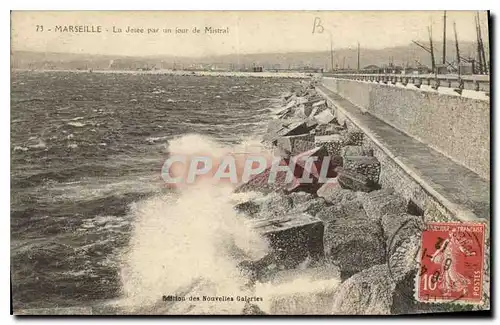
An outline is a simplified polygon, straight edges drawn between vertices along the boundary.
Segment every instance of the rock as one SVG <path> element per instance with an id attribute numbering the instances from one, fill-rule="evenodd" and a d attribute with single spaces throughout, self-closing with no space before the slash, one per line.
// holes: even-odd
<path id="1" fill-rule="evenodd" d="M 306 213 L 312 216 L 316 216 L 319 212 L 329 205 L 327 201 L 325 199 L 321 198 L 318 197 L 313 199 L 306 202 L 295 205 L 294 204 L 294 208 L 289 212 L 292 213 Z"/>
<path id="2" fill-rule="evenodd" d="M 274 113 L 276 116 L 280 116 L 280 117 L 284 115 L 289 112 L 290 112 L 290 109 L 285 107 L 281 109 Z"/>
<path id="3" fill-rule="evenodd" d="M 314 140 L 314 141 L 317 146 L 324 146 L 330 155 L 340 156 L 340 151 L 344 143 L 343 140 L 342 136 L 338 134 L 332 134 L 330 135 L 315 135 Z"/>
<path id="4" fill-rule="evenodd" d="M 337 184 L 333 183 L 326 183 L 317 191 L 317 195 L 325 199 L 325 201 L 331 204 L 341 204 L 356 200 L 358 199 L 356 193 L 351 190 L 347 189 L 343 189 L 342 187 Z"/>
<path id="5" fill-rule="evenodd" d="M 364 134 L 360 131 L 348 130 L 343 133 L 345 144 L 346 145 L 351 145 L 360 146 L 363 144 Z"/>
<path id="6" fill-rule="evenodd" d="M 419 252 L 421 244 L 421 237 L 422 231 L 426 228 L 422 217 L 410 215 L 405 213 L 399 214 L 386 214 L 381 218 L 381 222 L 386 242 L 387 253 L 391 275 L 396 280 L 401 280 L 410 272 L 418 270 L 419 260 Z"/>
<path id="7" fill-rule="evenodd" d="M 263 142 L 273 143 L 280 137 L 292 135 L 296 135 L 308 133 L 309 129 L 304 121 L 295 120 L 285 121 L 277 119 L 273 119 L 268 123 L 268 127 L 266 133 L 263 138 Z"/>
<path id="8" fill-rule="evenodd" d="M 322 259 L 324 255 L 323 241 L 324 227 L 323 222 L 319 219 L 306 214 L 289 214 L 280 218 L 256 220 L 252 220 L 250 226 L 268 240 L 271 247 L 277 264 L 285 268 L 293 268 L 297 266 L 308 258 L 316 261 Z"/>
<path id="9" fill-rule="evenodd" d="M 314 130 L 318 124 L 318 122 L 313 118 L 307 118 L 305 122 L 306 122 L 306 126 L 307 126 L 309 130 L 314 131 Z"/>
<path id="10" fill-rule="evenodd" d="M 266 315 L 266 313 L 261 310 L 256 304 L 254 304 L 247 302 L 244 307 L 242 311 L 242 315 Z"/>
<path id="11" fill-rule="evenodd" d="M 275 119 L 273 120 L 269 120 L 271 121 L 267 122 L 267 133 L 276 133 L 280 129 L 283 127 L 283 121 Z"/>
<path id="12" fill-rule="evenodd" d="M 346 146 L 341 149 L 341 154 L 343 157 L 346 156 L 373 156 L 373 151 L 372 149 L 368 149 L 361 146 Z"/>
<path id="13" fill-rule="evenodd" d="M 245 214 L 249 216 L 254 216 L 259 213 L 261 209 L 261 205 L 251 200 L 252 201 L 248 201 L 237 204 L 234 208 L 238 211 Z"/>
<path id="14" fill-rule="evenodd" d="M 390 278 L 388 268 L 386 264 L 375 265 L 368 269 L 356 274 L 340 285 L 336 292 L 332 308 L 332 314 L 357 315 L 390 315 L 393 302 L 393 296 L 396 285 Z"/>
<path id="15" fill-rule="evenodd" d="M 357 173 L 365 175 L 366 177 L 374 183 L 378 183 L 380 172 L 380 163 L 377 158 L 368 156 L 343 156 L 343 168 Z"/>
<path id="16" fill-rule="evenodd" d="M 326 106 L 315 106 L 317 107 L 312 107 L 312 111 L 310 115 L 311 118 L 313 118 L 317 115 L 321 113 L 326 110 L 328 110 L 328 107 Z M 329 124 L 322 124 L 325 125 L 331 125 Z"/>
<path id="17" fill-rule="evenodd" d="M 314 140 L 314 136 L 310 134 L 306 133 L 307 134 L 294 135 L 290 136 L 286 136 L 278 138 L 276 142 L 276 146 L 289 152 L 295 155 L 302 152 L 313 149 L 315 147 Z"/>
<path id="18" fill-rule="evenodd" d="M 306 112 L 306 108 L 304 105 L 300 105 L 300 106 L 294 108 L 293 111 L 293 115 L 298 118 L 302 119 L 306 119 L 308 116 L 308 114 Z"/>
<path id="19" fill-rule="evenodd" d="M 398 215 L 402 214 L 406 212 L 408 203 L 404 198 L 398 195 L 393 194 L 387 195 L 387 191 L 378 190 L 380 191 L 374 191 L 370 193 L 364 198 L 363 202 L 363 206 L 368 216 L 374 220 L 380 221 L 383 215 L 387 214 L 394 215 Z"/>
<path id="20" fill-rule="evenodd" d="M 295 163 L 294 177 L 295 175 L 294 181 L 291 186 L 286 189 L 290 192 L 295 191 L 303 191 L 311 193 L 315 193 L 322 185 L 319 181 L 321 168 L 323 161 L 328 154 L 326 150 L 322 147 L 315 147 L 314 149 L 303 152 L 292 157 L 292 159 Z M 307 159 L 311 158 L 316 156 L 316 161 L 312 165 L 310 169 L 306 164 Z M 304 174 L 306 174 L 308 178 L 312 179 L 312 182 L 306 182 L 302 180 Z"/>
<path id="21" fill-rule="evenodd" d="M 318 110 L 318 107 L 313 107 L 311 111 L 311 112 L 308 117 L 312 118 L 316 123 L 317 125 L 318 123 L 316 119 L 314 119 L 314 117 L 318 112 L 319 108 Z"/>
<path id="22" fill-rule="evenodd" d="M 274 182 L 270 182 L 270 177 L 271 167 L 267 167 L 262 173 L 252 176 L 246 183 L 242 184 L 235 188 L 234 192 L 239 193 L 253 191 L 264 193 L 269 193 L 277 191 L 285 191 L 291 185 L 286 181 L 287 173 L 283 171 L 276 172 L 276 178 Z M 284 165 L 287 162 L 283 162 Z"/>
<path id="23" fill-rule="evenodd" d="M 301 134 L 308 133 L 309 129 L 307 128 L 306 123 L 302 121 L 297 121 L 299 122 L 294 122 L 290 124 L 285 124 L 283 129 L 278 132 L 279 135 L 284 136 L 298 135 Z"/>
<path id="24" fill-rule="evenodd" d="M 327 124 L 333 121 L 335 117 L 334 116 L 330 111 L 330 110 L 327 109 L 316 115 L 315 118 L 318 122 L 318 124 Z"/>
<path id="25" fill-rule="evenodd" d="M 311 93 L 310 95 L 311 97 L 309 99 L 309 103 L 312 105 L 317 102 L 322 101 L 320 100 L 324 100 L 322 96 L 321 96 L 315 92 L 316 93 Z M 326 103 L 325 104 L 326 106 Z"/>
<path id="26" fill-rule="evenodd" d="M 292 153 L 293 155 L 297 155 L 301 153 L 313 150 L 317 147 L 313 141 L 311 141 L 300 139 L 298 139 L 294 141 L 294 144 Z"/>
<path id="27" fill-rule="evenodd" d="M 325 100 L 321 100 L 319 101 L 318 101 L 312 104 L 312 107 L 316 107 L 324 105 L 326 106 L 326 102 Z"/>
<path id="28" fill-rule="evenodd" d="M 278 131 L 283 128 L 283 121 L 278 119 L 273 119 L 268 122 L 266 133 L 264 136 L 264 141 L 272 142 L 270 141 L 277 136 Z"/>
<path id="29" fill-rule="evenodd" d="M 276 193 L 271 193 L 263 198 L 257 199 L 256 202 L 260 207 L 259 216 L 268 218 L 270 217 L 283 216 L 293 207 L 293 203 L 292 199 L 288 196 L 282 194 Z"/>
<path id="30" fill-rule="evenodd" d="M 362 271 L 354 275 L 340 285 L 335 292 L 335 298 L 332 305 L 332 314 L 361 315 L 379 315 L 410 314 L 452 311 L 455 305 L 449 304 L 429 304 L 417 302 L 414 298 L 415 272 L 409 272 L 403 278 L 395 280 L 391 276 L 389 268 L 387 264 L 381 264 Z"/>
<path id="31" fill-rule="evenodd" d="M 294 207 L 307 202 L 313 199 L 314 197 L 312 194 L 304 192 L 294 192 L 296 193 L 292 193 L 288 196 L 292 199 L 293 205 Z"/>
<path id="32" fill-rule="evenodd" d="M 295 99 L 297 104 L 299 105 L 308 103 L 309 100 L 305 97 L 298 97 Z"/>
<path id="33" fill-rule="evenodd" d="M 290 193 L 296 191 L 304 191 L 312 193 L 315 193 L 320 186 L 319 179 L 320 174 L 319 169 L 315 166 L 317 165 L 321 165 L 322 161 L 328 154 L 322 147 L 317 147 L 315 148 L 291 157 L 286 157 L 281 160 L 280 165 L 294 168 L 291 183 L 287 179 L 289 171 L 278 171 L 274 180 L 271 183 L 270 175 L 272 166 L 268 167 L 261 173 L 250 178 L 249 181 L 237 187 L 234 191 L 236 193 L 251 191 L 256 191 L 264 193 L 269 193 L 275 191 L 284 191 Z M 308 157 L 318 157 L 317 164 L 313 165 L 313 169 L 307 172 L 308 176 L 312 179 L 312 183 L 300 182 L 304 175 L 305 161 Z M 294 159 L 297 164 L 291 164 L 289 159 Z"/>
<path id="34" fill-rule="evenodd" d="M 352 275 L 374 265 L 384 263 L 386 259 L 385 242 L 381 225 L 367 217 L 359 202 L 353 201 L 345 204 L 329 206 L 321 210 L 316 216 L 325 223 L 324 245 L 326 257 L 332 262 L 339 266 L 342 279 L 346 279 Z"/>
<path id="35" fill-rule="evenodd" d="M 337 179 L 342 188 L 347 188 L 356 191 L 370 192 L 377 189 L 379 186 L 367 177 L 365 175 L 350 171 L 343 168 L 337 168 L 338 175 Z"/>
<path id="36" fill-rule="evenodd" d="M 324 125 L 317 125 L 315 129 L 314 130 L 316 135 L 320 136 L 323 135 L 341 134 L 344 129 L 340 126 L 335 124 L 326 124 Z"/>

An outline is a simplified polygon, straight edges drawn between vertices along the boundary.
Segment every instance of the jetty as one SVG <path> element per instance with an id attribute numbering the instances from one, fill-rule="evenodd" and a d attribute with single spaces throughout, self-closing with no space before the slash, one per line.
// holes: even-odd
<path id="1" fill-rule="evenodd" d="M 435 76 L 400 76 L 396 79 L 375 75 L 338 75 L 302 81 L 302 86 L 282 96 L 283 107 L 270 122 L 264 142 L 293 157 L 307 152 L 320 160 L 327 156 L 336 158 L 330 165 L 331 174 L 336 176 L 337 184 L 319 184 L 315 182 L 292 187 L 281 186 L 267 187 L 255 180 L 266 175 L 257 175 L 247 183 L 240 186 L 236 191 L 259 191 L 266 194 L 265 200 L 243 202 L 234 207 L 254 222 L 254 229 L 267 238 L 275 249 L 273 256 L 244 267 L 253 269 L 257 281 L 267 281 L 286 269 L 319 270 L 318 275 L 335 268 L 336 276 L 317 276 L 328 289 L 312 291 L 306 288 L 288 297 L 267 297 L 273 301 L 266 314 L 405 314 L 489 309 L 490 285 L 490 104 L 488 96 L 470 97 L 411 86 Z M 422 234 L 428 222 L 484 223 L 486 231 L 482 304 L 458 305 L 452 302 L 424 303 L 415 299 L 415 283 L 420 269 L 419 256 Z M 481 91 L 481 84 L 489 82 L 486 76 L 469 77 L 465 82 L 476 85 L 474 91 Z M 446 75 L 437 80 L 456 80 Z"/>

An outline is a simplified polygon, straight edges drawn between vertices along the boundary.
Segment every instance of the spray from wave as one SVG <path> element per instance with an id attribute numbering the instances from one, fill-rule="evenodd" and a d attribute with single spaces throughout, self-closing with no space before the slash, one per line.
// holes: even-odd
<path id="1" fill-rule="evenodd" d="M 263 296 L 265 302 L 257 304 L 266 312 L 272 312 L 272 303 L 284 305 L 287 312 L 299 302 L 303 303 L 313 296 L 330 290 L 339 283 L 332 275 L 333 270 L 330 265 L 319 271 L 321 276 L 306 274 L 299 270 L 293 271 L 285 282 L 269 284 L 257 284 L 252 290 L 247 285 L 249 280 L 237 265 L 244 260 L 258 260 L 270 252 L 268 242 L 245 224 L 245 218 L 234 209 L 233 205 L 262 195 L 255 192 L 233 194 L 234 184 L 224 183 L 213 184 L 208 179 L 179 188 L 174 192 L 136 203 L 132 207 L 131 212 L 136 221 L 128 249 L 125 253 L 121 275 L 123 294 L 120 304 L 132 313 L 154 314 L 241 314 L 245 301 L 204 301 L 202 297 L 249 296 Z M 169 153 L 186 155 L 207 154 L 217 157 L 240 151 L 273 155 L 256 140 L 246 140 L 236 147 L 225 146 L 210 138 L 198 135 L 188 135 L 169 141 Z M 162 301 L 163 296 L 183 296 L 188 300 L 174 303 Z M 315 308 L 324 308 L 315 311 L 320 313 L 329 310 L 330 302 L 321 301 Z M 191 302 L 188 297 L 200 297 L 202 301 Z M 306 304 L 305 309 L 311 307 Z"/>
<path id="2" fill-rule="evenodd" d="M 269 252 L 267 242 L 245 225 L 244 218 L 233 209 L 235 203 L 247 199 L 257 194 L 232 194 L 233 186 L 229 184 L 210 184 L 210 182 L 199 182 L 175 192 L 136 203 L 132 207 L 131 212 L 136 220 L 129 247 L 124 256 L 124 266 L 121 273 L 124 299 L 121 304 L 136 306 L 156 305 L 156 313 L 162 304 L 162 296 L 181 294 L 186 287 L 192 292 L 197 291 L 199 295 L 216 296 L 247 294 L 245 287 L 247 281 L 237 268 L 238 263 L 244 260 L 261 258 Z M 212 139 L 197 135 L 189 135 L 170 141 L 168 150 L 173 154 L 209 154 L 221 157 L 236 148 L 226 148 Z M 207 309 L 219 308 L 229 308 L 227 304 L 216 302 L 206 306 Z M 234 313 L 241 312 L 242 307 L 233 302 Z M 258 151 L 258 146 L 253 142 L 252 149 Z M 248 149 L 249 143 L 241 144 Z M 192 285 L 199 286 L 195 290 Z"/>

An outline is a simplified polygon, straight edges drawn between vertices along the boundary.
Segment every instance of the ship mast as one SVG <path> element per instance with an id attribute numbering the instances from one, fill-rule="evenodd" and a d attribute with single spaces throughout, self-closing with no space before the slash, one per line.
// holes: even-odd
<path id="1" fill-rule="evenodd" d="M 428 28 L 429 37 L 430 47 L 431 60 L 432 72 L 434 73 L 436 72 L 436 68 L 435 61 L 434 51 L 432 39 L 432 26 L 431 26 L 429 27 Z"/>
<path id="2" fill-rule="evenodd" d="M 444 11 L 443 24 L 444 24 L 443 29 L 443 54 L 442 61 L 443 65 L 446 64 L 446 11 Z"/>
<path id="3" fill-rule="evenodd" d="M 457 69 L 459 76 L 460 74 L 460 55 L 458 39 L 457 34 L 456 28 L 456 24 L 457 23 L 453 22 L 454 31 L 455 41 L 456 52 L 457 64 Z"/>
<path id="4" fill-rule="evenodd" d="M 479 12 L 476 12 L 477 22 L 478 40 L 479 46 L 479 50 L 481 58 L 483 68 L 483 72 L 485 73 L 489 72 L 487 70 L 487 64 L 484 50 L 484 46 L 482 38 L 481 29 L 480 19 L 479 16 Z"/>
<path id="5" fill-rule="evenodd" d="M 331 63 L 331 67 L 333 73 L 334 70 L 334 64 L 333 47 L 333 41 L 331 35 L 330 36 L 330 49 Z"/>
<path id="6" fill-rule="evenodd" d="M 358 41 L 357 46 L 357 70 L 359 73 L 360 69 L 360 45 Z"/>
<path id="7" fill-rule="evenodd" d="M 477 49 L 478 66 L 478 70 L 479 74 L 482 74 L 483 72 L 483 65 L 481 52 L 480 35 L 479 33 L 480 31 L 478 23 L 478 17 L 476 14 L 475 19 L 476 34 L 477 44 Z"/>

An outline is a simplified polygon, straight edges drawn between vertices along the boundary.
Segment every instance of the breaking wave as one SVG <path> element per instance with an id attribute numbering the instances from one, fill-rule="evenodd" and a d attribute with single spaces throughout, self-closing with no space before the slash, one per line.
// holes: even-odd
<path id="1" fill-rule="evenodd" d="M 233 209 L 234 204 L 256 194 L 232 194 L 233 188 L 232 184 L 216 185 L 206 182 L 199 182 L 170 194 L 158 196 L 133 204 L 131 212 L 136 220 L 129 247 L 125 253 L 121 275 L 124 299 L 121 303 L 128 305 L 136 305 L 153 304 L 159 301 L 163 295 L 173 295 L 181 289 L 201 279 L 210 285 L 206 287 L 206 294 L 233 295 L 244 292 L 244 286 L 247 280 L 242 276 L 237 268 L 237 264 L 246 259 L 257 259 L 262 257 L 269 251 L 266 241 L 244 224 L 245 219 Z M 225 146 L 206 136 L 191 134 L 169 141 L 169 150 L 171 154 L 208 154 L 219 157 L 239 149 Z M 254 141 L 248 139 L 239 146 L 256 151 L 265 150 Z"/>

